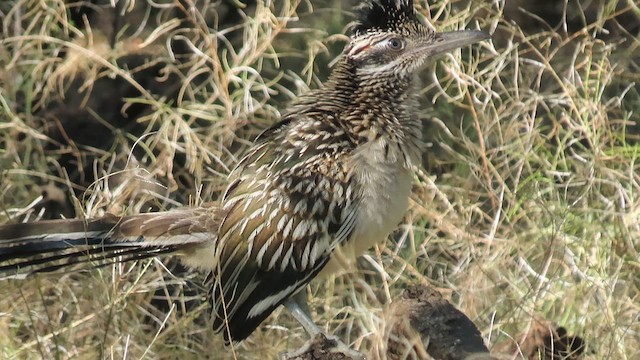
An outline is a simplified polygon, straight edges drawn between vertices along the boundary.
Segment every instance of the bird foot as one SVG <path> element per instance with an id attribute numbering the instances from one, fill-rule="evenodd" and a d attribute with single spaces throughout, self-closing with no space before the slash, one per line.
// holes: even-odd
<path id="1" fill-rule="evenodd" d="M 280 355 L 280 360 L 366 360 L 364 354 L 350 348 L 335 336 L 319 333 L 310 339 L 299 349 L 291 352 L 287 352 Z"/>

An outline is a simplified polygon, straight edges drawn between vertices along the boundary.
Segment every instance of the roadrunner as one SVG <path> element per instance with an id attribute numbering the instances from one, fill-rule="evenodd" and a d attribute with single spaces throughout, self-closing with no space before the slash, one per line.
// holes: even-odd
<path id="1" fill-rule="evenodd" d="M 114 261 L 128 261 L 169 253 L 179 254 L 188 266 L 208 273 L 214 328 L 223 333 L 227 341 L 243 341 L 278 306 L 286 304 L 308 331 L 313 332 L 314 325 L 293 299 L 315 276 L 348 265 L 358 255 L 376 242 L 383 241 L 401 220 L 408 206 L 412 180 L 412 168 L 419 165 L 423 148 L 421 139 L 422 127 L 416 112 L 414 77 L 425 64 L 439 54 L 486 39 L 486 34 L 477 31 L 433 32 L 418 18 L 411 0 L 373 0 L 360 7 L 354 33 L 324 87 L 301 96 L 274 126 L 263 132 L 229 176 L 229 185 L 219 201 L 203 207 L 121 217 L 111 216 L 93 220 L 64 220 L 0 226 L 0 273 L 12 276 L 46 272 L 82 262 L 97 266 Z"/>

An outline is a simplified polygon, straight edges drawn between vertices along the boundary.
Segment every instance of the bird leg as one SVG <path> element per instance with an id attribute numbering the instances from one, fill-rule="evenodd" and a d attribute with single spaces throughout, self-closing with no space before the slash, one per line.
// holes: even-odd
<path id="1" fill-rule="evenodd" d="M 290 312 L 293 317 L 299 322 L 308 334 L 312 337 L 316 336 L 318 334 L 323 332 L 315 323 L 312 319 L 310 313 L 309 308 L 304 291 L 300 291 L 286 301 L 285 306 Z"/>
<path id="2" fill-rule="evenodd" d="M 361 353 L 352 349 L 341 341 L 338 337 L 327 334 L 315 324 L 310 315 L 309 308 L 304 291 L 300 291 L 285 302 L 285 306 L 310 336 L 310 340 L 306 342 L 303 347 L 293 352 L 282 354 L 281 359 L 287 360 L 292 359 L 305 358 L 303 354 L 312 353 L 319 348 L 334 354 L 342 354 L 344 359 L 364 360 L 365 356 Z"/>

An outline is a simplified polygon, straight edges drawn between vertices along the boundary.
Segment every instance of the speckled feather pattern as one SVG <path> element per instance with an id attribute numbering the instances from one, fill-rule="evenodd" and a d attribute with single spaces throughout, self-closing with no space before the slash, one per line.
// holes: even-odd
<path id="1" fill-rule="evenodd" d="M 264 133 L 230 176 L 231 183 L 222 200 L 223 219 L 219 230 L 219 245 L 216 255 L 219 267 L 211 273 L 214 326 L 225 334 L 227 339 L 240 340 L 246 337 L 278 306 L 301 289 L 339 255 L 353 258 L 377 241 L 383 240 L 397 225 L 406 210 L 411 183 L 411 167 L 419 163 L 422 146 L 420 121 L 414 113 L 413 68 L 366 72 L 367 67 L 384 65 L 389 59 L 379 58 L 362 60 L 349 57 L 350 48 L 379 36 L 376 29 L 362 34 L 357 30 L 352 43 L 348 46 L 325 86 L 300 97 L 278 124 Z M 403 9 L 403 20 L 411 20 L 410 29 L 422 28 L 414 34 L 421 36 L 429 33 L 417 19 L 412 10 Z"/>
<path id="2" fill-rule="evenodd" d="M 358 22 L 354 29 L 355 36 L 373 32 L 387 32 L 390 30 L 402 30 L 408 35 L 420 29 L 420 24 L 416 22 L 417 18 L 415 13 L 413 0 L 379 0 L 364 2 L 357 10 Z"/>
<path id="3" fill-rule="evenodd" d="M 87 220 L 68 220 L 0 226 L 0 274 L 33 268 L 34 272 L 55 270 L 78 262 L 93 263 L 94 255 L 100 257 L 101 265 L 116 261 L 129 261 L 177 251 L 188 266 L 208 272 L 214 328 L 224 333 L 226 341 L 241 341 L 251 334 L 273 310 L 306 286 L 314 277 L 349 266 L 354 258 L 377 242 L 383 241 L 401 220 L 408 206 L 413 168 L 419 164 L 422 151 L 422 126 L 417 114 L 415 75 L 429 59 L 428 48 L 439 40 L 416 16 L 411 0 L 373 0 L 362 5 L 354 33 L 324 87 L 301 96 L 274 126 L 264 132 L 230 175 L 228 188 L 220 201 L 195 209 L 181 209 L 168 212 Z M 57 251 L 71 251 L 63 265 L 55 262 L 65 257 Z"/>

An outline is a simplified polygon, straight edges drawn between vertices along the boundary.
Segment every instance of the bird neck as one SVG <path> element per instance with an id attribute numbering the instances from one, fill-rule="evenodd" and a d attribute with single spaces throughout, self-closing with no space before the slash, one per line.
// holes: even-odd
<path id="1" fill-rule="evenodd" d="M 402 77 L 392 73 L 383 74 L 363 71 L 359 70 L 355 63 L 344 57 L 337 65 L 328 81 L 324 90 L 329 99 L 333 99 L 336 104 L 344 104 L 340 108 L 342 123 L 343 127 L 350 133 L 352 138 L 359 144 L 375 141 L 383 141 L 389 144 L 394 144 L 403 152 L 402 157 L 414 164 L 419 161 L 422 148 L 422 126 L 417 113 L 416 93 L 413 78 L 408 76 Z"/>

